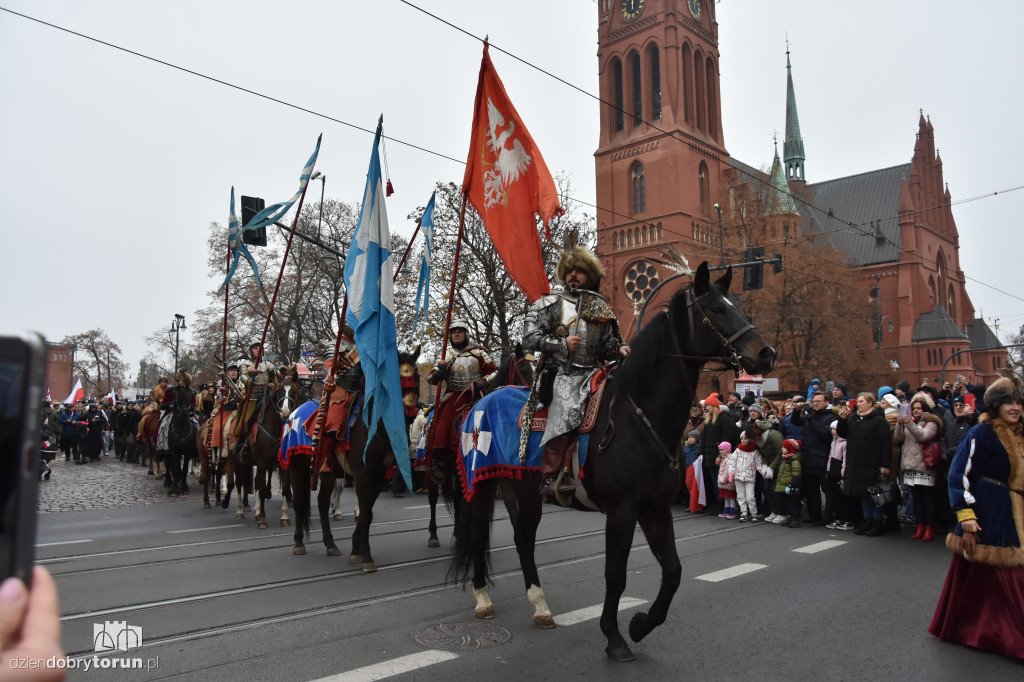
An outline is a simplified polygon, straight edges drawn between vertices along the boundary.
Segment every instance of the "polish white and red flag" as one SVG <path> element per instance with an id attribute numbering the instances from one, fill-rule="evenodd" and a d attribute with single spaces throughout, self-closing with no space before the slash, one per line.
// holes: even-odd
<path id="1" fill-rule="evenodd" d="M 73 405 L 85 397 L 84 390 L 82 386 L 81 379 L 79 379 L 76 383 L 70 394 L 63 402 L 65 404 L 69 404 Z"/>

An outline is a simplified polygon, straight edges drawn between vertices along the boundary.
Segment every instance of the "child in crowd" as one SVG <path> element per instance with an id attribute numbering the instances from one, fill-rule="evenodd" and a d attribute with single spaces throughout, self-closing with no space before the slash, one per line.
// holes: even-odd
<path id="1" fill-rule="evenodd" d="M 728 462 L 728 481 L 734 485 L 738 504 L 740 522 L 754 522 L 762 520 L 757 512 L 755 496 L 755 482 L 757 473 L 762 467 L 762 458 L 756 444 L 743 432 L 741 436 L 740 444 L 732 454 Z"/>
<path id="2" fill-rule="evenodd" d="M 850 498 L 843 494 L 841 487 L 846 465 L 846 439 L 838 436 L 837 432 L 838 420 L 831 423 L 832 440 L 829 457 L 826 468 L 825 493 L 826 499 L 823 517 L 831 520 L 825 527 L 834 530 L 853 530 L 854 526 L 850 522 L 847 503 Z"/>
<path id="3" fill-rule="evenodd" d="M 782 524 L 789 522 L 789 528 L 797 528 L 801 527 L 800 518 L 800 508 L 801 504 L 800 489 L 802 474 L 802 469 L 798 451 L 802 445 L 802 441 L 791 439 L 785 439 L 782 444 L 783 455 L 775 487 L 783 512 L 790 515 L 777 518 L 773 523 Z"/>
<path id="4" fill-rule="evenodd" d="M 722 441 L 718 447 L 719 454 L 716 460 L 716 464 L 719 468 L 718 484 L 719 490 L 719 496 L 723 501 L 724 511 L 718 516 L 728 519 L 736 519 L 736 489 L 731 477 L 728 472 L 730 462 L 732 458 L 732 445 L 727 441 Z"/>
<path id="5" fill-rule="evenodd" d="M 689 493 L 689 512 L 700 512 L 704 507 L 706 502 L 701 465 L 699 461 L 700 455 L 699 443 L 701 435 L 699 431 L 695 429 L 688 433 L 684 445 L 683 451 L 685 459 L 685 485 Z"/>

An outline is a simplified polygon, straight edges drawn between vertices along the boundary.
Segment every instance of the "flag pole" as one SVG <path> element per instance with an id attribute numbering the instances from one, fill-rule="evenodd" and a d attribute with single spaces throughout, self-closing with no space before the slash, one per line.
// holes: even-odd
<path id="1" fill-rule="evenodd" d="M 447 346 L 449 339 L 449 329 L 451 322 L 458 267 L 460 259 L 461 245 L 466 207 L 466 198 L 463 194 L 460 211 L 459 226 L 457 237 L 449 297 L 447 306 L 446 321 L 444 330 L 442 347 L 441 352 L 441 362 L 443 363 L 446 357 Z M 442 382 L 438 382 L 436 391 L 435 402 L 435 409 L 439 405 L 442 393 Z"/>
<path id="2" fill-rule="evenodd" d="M 281 266 L 269 307 L 267 319 L 261 336 L 260 343 L 254 362 L 256 372 L 262 360 L 265 341 L 272 319 L 273 313 L 290 250 L 295 234 L 309 183 L 308 179 L 304 184 L 283 257 Z M 246 394 L 240 414 L 244 417 L 251 399 L 252 386 L 248 385 L 246 390 Z M 235 435 L 239 437 L 247 425 L 243 425 L 245 418 L 240 418 L 235 428 Z"/>
<path id="3" fill-rule="evenodd" d="M 420 229 L 422 220 L 422 215 L 417 221 L 415 230 L 409 241 L 406 249 L 397 267 L 393 276 L 393 283 L 397 282 L 397 279 L 411 249 L 411 248 Z"/>
<path id="4" fill-rule="evenodd" d="M 326 377 L 324 391 L 317 409 L 317 418 L 312 437 L 313 457 L 313 466 L 310 473 L 311 478 L 310 485 L 310 490 L 315 490 L 319 471 L 319 466 L 322 462 L 321 453 L 323 447 L 321 437 L 322 430 L 328 408 L 330 396 L 335 388 L 333 380 L 336 375 L 339 362 L 340 345 L 344 330 L 348 304 L 348 293 L 346 289 L 339 321 L 339 325 L 332 357 L 332 362 L 329 372 L 332 380 L 330 389 L 328 389 Z"/>

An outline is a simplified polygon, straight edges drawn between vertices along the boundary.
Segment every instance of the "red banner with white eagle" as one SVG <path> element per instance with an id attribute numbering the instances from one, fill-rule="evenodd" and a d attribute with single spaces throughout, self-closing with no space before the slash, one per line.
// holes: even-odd
<path id="1" fill-rule="evenodd" d="M 534 217 L 540 215 L 549 238 L 548 221 L 562 212 L 554 181 L 535 143 L 509 99 L 489 57 L 488 46 L 485 41 L 476 96 L 471 141 L 462 191 L 481 217 L 490 236 L 510 275 L 531 303 L 550 291 L 543 261 L 540 239 Z"/>

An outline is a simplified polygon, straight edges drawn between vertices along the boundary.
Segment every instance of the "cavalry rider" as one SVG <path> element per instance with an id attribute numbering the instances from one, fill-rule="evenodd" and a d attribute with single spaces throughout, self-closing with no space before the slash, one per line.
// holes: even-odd
<path id="1" fill-rule="evenodd" d="M 570 496 L 576 492 L 571 473 L 572 447 L 575 441 L 576 430 L 582 422 L 592 377 L 606 361 L 616 360 L 629 354 L 629 346 L 623 342 L 616 317 L 604 297 L 597 293 L 604 271 L 598 259 L 584 247 L 576 246 L 564 251 L 557 264 L 556 275 L 560 284 L 554 287 L 551 294 L 542 297 L 533 304 L 526 315 L 523 344 L 524 349 L 543 352 L 545 368 L 555 367 L 552 396 L 542 443 L 545 448 L 542 458 L 542 474 L 545 480 L 541 492 L 549 500 L 555 493 L 556 480 L 560 495 Z"/>
<path id="2" fill-rule="evenodd" d="M 275 380 L 275 365 L 262 357 L 258 366 L 255 359 L 260 350 L 261 342 L 253 342 L 249 348 L 249 356 L 243 359 L 239 364 L 240 379 L 243 386 L 252 392 L 247 407 L 244 400 L 239 402 L 239 406 L 235 413 L 234 424 L 244 423 L 244 428 L 238 431 L 238 441 L 233 452 L 236 456 L 240 454 L 255 420 L 258 416 L 256 410 L 261 397 L 268 399 L 276 387 Z M 240 414 L 245 405 L 245 415 Z"/>
<path id="3" fill-rule="evenodd" d="M 357 351 L 353 339 L 353 330 L 346 324 L 343 330 L 339 347 L 339 365 L 333 373 L 327 363 L 326 354 L 333 350 L 333 340 L 324 340 L 319 343 L 324 355 L 324 366 L 325 370 L 324 389 L 325 396 L 321 403 L 326 409 L 319 436 L 322 447 L 317 448 L 314 472 L 326 472 L 331 470 L 330 455 L 340 455 L 348 450 L 348 420 L 351 404 L 356 395 L 363 387 L 364 379 Z M 319 410 L 311 413 L 303 426 L 310 437 L 316 439 L 315 431 Z"/>
<path id="4" fill-rule="evenodd" d="M 157 450 L 168 450 L 168 431 L 171 418 L 171 407 L 175 404 L 178 393 L 187 391 L 189 407 L 194 408 L 190 412 L 190 417 L 197 430 L 199 425 L 194 411 L 196 394 L 191 388 L 192 377 L 185 370 L 180 370 L 175 376 L 176 385 L 165 390 L 160 405 L 160 409 L 162 413 L 157 439 Z"/>
<path id="5" fill-rule="evenodd" d="M 466 409 L 481 397 L 486 387 L 497 374 L 497 369 L 486 350 L 480 346 L 469 346 L 468 326 L 463 320 L 454 320 L 449 327 L 450 346 L 445 357 L 428 376 L 428 382 L 435 386 L 445 381 L 445 389 L 428 428 L 427 451 L 430 456 L 439 451 L 454 453 L 458 452 L 459 437 L 456 431 Z M 437 470 L 437 459 L 431 459 L 432 474 Z"/>
<path id="6" fill-rule="evenodd" d="M 210 418 L 207 443 L 212 449 L 213 459 L 221 459 L 228 450 L 226 437 L 229 432 L 229 420 L 232 414 L 237 411 L 240 405 L 239 397 L 236 389 L 238 380 L 239 367 L 236 363 L 226 367 L 226 377 L 231 381 L 225 381 L 223 386 L 219 388 L 216 400 Z"/>

